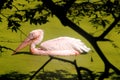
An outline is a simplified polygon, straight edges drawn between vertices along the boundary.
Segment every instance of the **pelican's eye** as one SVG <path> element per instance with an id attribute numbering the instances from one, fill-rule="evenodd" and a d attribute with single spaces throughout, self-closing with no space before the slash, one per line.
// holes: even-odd
<path id="1" fill-rule="evenodd" d="M 32 31 L 29 35 L 29 39 L 33 40 L 39 37 L 40 36 L 40 32 L 38 31 Z"/>
<path id="2" fill-rule="evenodd" d="M 32 40 L 36 38 L 34 34 L 35 33 L 30 33 L 29 35 L 29 39 Z"/>

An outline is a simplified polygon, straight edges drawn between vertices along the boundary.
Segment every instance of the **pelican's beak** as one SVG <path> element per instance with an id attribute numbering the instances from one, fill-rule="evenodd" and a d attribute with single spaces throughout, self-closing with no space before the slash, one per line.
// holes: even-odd
<path id="1" fill-rule="evenodd" d="M 17 52 L 25 47 L 30 44 L 31 44 L 32 40 L 30 38 L 26 38 L 15 50 L 13 54 L 13 55 L 17 53 L 15 52 Z"/>

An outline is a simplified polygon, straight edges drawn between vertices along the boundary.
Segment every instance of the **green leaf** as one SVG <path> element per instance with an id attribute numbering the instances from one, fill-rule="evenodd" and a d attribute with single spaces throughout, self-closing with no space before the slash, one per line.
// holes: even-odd
<path id="1" fill-rule="evenodd" d="M 15 17 L 20 19 L 21 20 L 22 20 L 22 16 L 19 14 L 14 14 Z"/>

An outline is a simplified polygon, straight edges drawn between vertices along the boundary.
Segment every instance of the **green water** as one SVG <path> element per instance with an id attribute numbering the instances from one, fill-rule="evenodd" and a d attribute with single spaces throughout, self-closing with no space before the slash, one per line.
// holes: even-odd
<path id="1" fill-rule="evenodd" d="M 60 58 L 70 60 L 72 61 L 76 59 L 77 63 L 77 65 L 88 68 L 89 69 L 95 72 L 103 72 L 104 68 L 103 62 L 101 60 L 90 44 L 81 36 L 74 31 L 67 27 L 62 26 L 60 22 L 55 18 L 53 19 L 51 19 L 49 23 L 42 25 L 29 25 L 29 23 L 23 23 L 20 29 L 26 34 L 28 34 L 31 30 L 38 29 L 43 29 L 45 33 L 44 37 L 44 41 L 50 39 L 55 38 L 61 36 L 69 36 L 81 39 L 85 44 L 93 50 L 93 53 L 92 51 L 85 55 L 74 56 L 70 56 L 58 57 Z M 37 70 L 51 57 L 47 56 L 38 56 L 26 54 L 11 55 L 13 52 L 10 50 L 3 49 L 3 51 L 0 55 L 0 74 L 4 74 L 12 72 L 17 72 L 25 74 L 33 74 L 32 72 Z M 4 23 L 0 23 L 1 24 L 0 29 L 0 45 L 5 46 L 9 48 L 14 49 L 23 41 L 26 36 L 19 31 L 16 33 L 9 30 L 7 30 L 6 23 L 7 22 L 2 22 Z M 111 42 L 99 42 L 98 44 L 110 62 L 120 69 L 120 57 L 119 59 L 120 54 L 120 50 L 119 48 L 115 48 L 109 43 Z M 75 67 L 69 63 L 66 63 L 61 61 L 55 60 L 53 60 L 47 64 L 44 68 L 45 73 L 47 71 L 58 73 L 56 72 L 59 71 L 67 71 L 67 72 L 72 74 L 76 74 Z M 116 33 L 113 31 L 106 37 L 110 38 L 116 42 L 113 43 L 120 44 L 119 42 L 120 36 Z M 83 21 L 80 25 L 90 33 L 94 31 L 96 30 L 91 28 L 93 27 L 87 27 L 91 25 L 85 23 L 85 21 Z M 22 51 L 29 52 L 29 47 L 24 48 L 26 49 L 20 50 Z M 91 62 L 91 55 L 93 59 L 93 62 Z M 99 32 L 95 34 L 98 35 L 99 33 Z"/>

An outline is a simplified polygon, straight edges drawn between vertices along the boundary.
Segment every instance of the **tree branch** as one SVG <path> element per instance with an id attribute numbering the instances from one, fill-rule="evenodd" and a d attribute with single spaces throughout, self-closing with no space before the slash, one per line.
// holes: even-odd
<path id="1" fill-rule="evenodd" d="M 56 7 L 54 3 L 50 0 L 49 1 L 49 2 L 46 0 L 42 0 L 44 4 L 45 4 L 47 8 L 49 8 L 54 15 L 56 15 L 61 22 L 64 26 L 68 26 L 74 30 L 85 38 L 92 44 L 94 48 L 97 52 L 100 57 L 104 63 L 105 67 L 105 69 L 104 73 L 107 74 L 108 74 L 109 69 L 107 69 L 107 66 L 111 66 L 108 68 L 112 68 L 115 72 L 116 70 L 118 74 L 119 71 L 120 73 L 119 69 L 118 69 L 111 64 L 107 59 L 103 53 L 100 49 L 98 45 L 97 46 L 97 41 L 98 41 L 100 40 L 96 40 L 96 38 L 92 36 L 85 31 L 70 20 L 67 18 L 65 12 L 64 14 L 64 9 L 61 7 Z M 106 35 L 110 32 L 119 21 L 120 15 L 117 19 L 116 17 L 114 21 L 106 31 L 104 31 L 104 33 L 97 38 L 103 40 Z M 106 77 L 106 76 L 107 75 L 103 76 Z"/>
<path id="2" fill-rule="evenodd" d="M 100 39 L 104 39 L 104 38 L 115 26 L 120 20 L 120 14 L 119 17 L 115 18 L 114 22 L 105 30 L 107 31 L 102 32 L 104 33 L 99 36 Z"/>
<path id="3" fill-rule="evenodd" d="M 64 11 L 66 11 L 67 14 L 67 12 L 72 5 L 76 0 L 69 0 L 69 2 L 68 0 L 64 6 L 64 10 L 65 9 Z"/>
<path id="4" fill-rule="evenodd" d="M 78 26 L 76 25 L 66 17 L 66 15 L 64 11 L 64 8 L 60 7 L 61 6 L 57 7 L 56 6 L 51 0 L 42 0 L 43 4 L 45 4 L 46 7 L 51 10 L 52 14 L 53 12 L 55 16 L 56 15 L 61 22 L 64 26 L 68 26 L 83 36 L 88 40 L 89 40 L 93 37 L 90 35 Z M 71 1 L 71 3 L 72 3 L 72 2 Z"/>
<path id="5" fill-rule="evenodd" d="M 32 80 L 38 72 L 46 66 L 52 59 L 52 57 L 50 57 L 50 59 L 45 62 L 46 63 L 41 66 L 43 67 L 41 67 L 31 76 L 29 80 Z"/>

